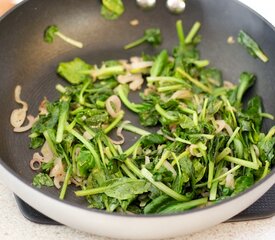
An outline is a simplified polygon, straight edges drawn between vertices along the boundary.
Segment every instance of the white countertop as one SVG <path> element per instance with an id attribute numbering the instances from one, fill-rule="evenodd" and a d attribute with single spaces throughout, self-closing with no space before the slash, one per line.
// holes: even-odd
<path id="1" fill-rule="evenodd" d="M 10 192 L 0 181 L 0 240 L 37 240 L 43 239 L 52 240 L 50 239 L 59 240 L 65 239 L 68 240 L 82 239 L 97 240 L 102 240 L 106 238 L 91 235 L 63 226 L 57 226 L 41 225 L 33 223 L 25 219 L 21 214 L 17 206 L 12 192 Z M 268 240 L 275 239 L 275 215 L 274 217 L 262 220 L 240 222 L 236 223 L 224 223 L 202 232 L 183 237 L 174 238 L 176 240 L 216 240 L 220 239 L 229 240 Z M 239 0 L 254 9 L 262 15 L 275 26 L 275 2 L 272 0 Z"/>

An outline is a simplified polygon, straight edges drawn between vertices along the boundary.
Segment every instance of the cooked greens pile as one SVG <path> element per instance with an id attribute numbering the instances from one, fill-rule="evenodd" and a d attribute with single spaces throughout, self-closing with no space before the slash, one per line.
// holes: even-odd
<path id="1" fill-rule="evenodd" d="M 58 74 L 72 84 L 68 86 L 56 85 L 61 95 L 59 100 L 52 102 L 46 101 L 46 113 L 41 114 L 32 129 L 30 147 L 36 149 L 46 144 L 49 148 L 53 158 L 42 164 L 40 173 L 34 177 L 34 184 L 38 186 L 45 185 L 49 186 L 63 182 L 59 198 L 64 199 L 68 184 L 74 184 L 80 188 L 74 194 L 87 198 L 89 207 L 105 210 L 109 212 L 120 212 L 142 214 L 158 213 L 162 214 L 178 212 L 192 208 L 211 204 L 240 193 L 268 174 L 275 163 L 275 127 L 271 128 L 267 134 L 261 133 L 262 122 L 265 117 L 273 119 L 271 115 L 263 112 L 261 98 L 257 96 L 250 99 L 245 108 L 242 101 L 245 93 L 254 83 L 256 78 L 254 74 L 247 72 L 241 74 L 237 85 L 224 81 L 220 70 L 208 66 L 209 62 L 201 59 L 197 47 L 201 38 L 197 34 L 201 23 L 196 23 L 185 38 L 181 21 L 177 21 L 176 27 L 179 43 L 173 50 L 171 57 L 165 49 L 155 56 L 144 55 L 130 62 L 114 60 L 103 62 L 101 66 L 91 65 L 78 58 L 71 61 L 60 63 L 57 70 Z M 109 133 L 121 129 L 137 134 L 138 138 L 131 146 L 126 148 L 110 138 Z M 128 94 L 134 83 L 140 79 L 144 80 L 143 90 L 139 91 L 140 101 L 136 103 L 130 100 Z M 140 125 L 134 125 L 126 121 L 125 108 L 136 114 Z M 156 127 L 157 132 L 145 127 Z M 120 109 L 120 100 L 125 107 Z M 128 83 L 127 78 L 134 79 Z"/>

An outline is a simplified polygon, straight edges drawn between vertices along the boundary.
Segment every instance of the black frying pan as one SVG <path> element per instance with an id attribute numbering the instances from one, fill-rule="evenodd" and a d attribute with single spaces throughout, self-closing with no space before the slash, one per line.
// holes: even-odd
<path id="1" fill-rule="evenodd" d="M 150 54 L 159 52 L 163 47 L 172 51 L 177 42 L 175 26 L 176 19 L 182 19 L 186 32 L 195 21 L 200 21 L 202 25 L 201 34 L 203 38 L 200 48 L 202 57 L 210 60 L 211 65 L 221 69 L 225 79 L 236 82 L 241 72 L 245 70 L 256 73 L 258 80 L 255 86 L 250 90 L 248 95 L 261 95 L 265 106 L 265 111 L 275 115 L 275 87 L 274 83 L 275 69 L 275 32 L 271 26 L 253 12 L 235 1 L 223 0 L 190 0 L 184 13 L 180 15 L 172 15 L 165 6 L 165 1 L 159 1 L 154 9 L 148 11 L 144 11 L 137 7 L 134 0 L 130 1 L 124 1 L 126 10 L 122 17 L 115 21 L 108 21 L 100 16 L 100 1 L 92 0 L 28 0 L 0 20 L 0 106 L 1 110 L 0 127 L 0 162 L 10 173 L 29 185 L 31 184 L 34 173 L 28 165 L 34 151 L 28 149 L 28 133 L 16 134 L 12 132 L 12 128 L 9 123 L 9 118 L 12 110 L 17 107 L 13 99 L 14 88 L 18 84 L 22 85 L 22 93 L 21 97 L 29 103 L 29 112 L 35 115 L 41 100 L 46 96 L 50 99 L 55 99 L 59 96 L 55 90 L 56 83 L 66 84 L 56 74 L 56 67 L 60 61 L 68 61 L 77 56 L 91 63 L 99 63 L 103 60 L 128 58 L 135 55 L 139 55 L 142 51 Z M 249 55 L 239 44 L 229 45 L 226 40 L 231 35 L 236 37 L 240 29 L 245 30 L 259 43 L 270 58 L 269 62 L 265 64 Z M 155 48 L 145 45 L 126 51 L 122 49 L 124 45 L 141 36 L 145 29 L 151 27 L 159 27 L 165 39 L 160 47 Z M 58 39 L 52 44 L 43 43 L 43 32 L 46 27 L 52 24 L 58 25 L 61 31 L 85 44 L 83 49 L 74 48 Z M 74 197 L 71 189 L 66 200 L 78 206 L 87 206 L 85 201 Z M 58 190 L 45 188 L 42 192 L 57 198 Z M 141 23 L 136 27 L 130 26 L 129 21 L 136 18 Z M 267 120 L 264 124 L 264 130 L 269 128 L 275 123 Z M 275 168 L 271 173 L 275 175 Z"/>

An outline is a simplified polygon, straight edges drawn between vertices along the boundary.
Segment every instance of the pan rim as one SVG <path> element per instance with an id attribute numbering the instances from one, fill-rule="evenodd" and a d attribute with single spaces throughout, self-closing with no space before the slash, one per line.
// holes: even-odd
<path id="1" fill-rule="evenodd" d="M 162 218 L 187 215 L 197 212 L 195 213 L 201 212 L 221 206 L 233 201 L 251 192 L 257 188 L 259 188 L 267 182 L 271 178 L 275 175 L 275 167 L 273 167 L 272 171 L 264 178 L 253 184 L 253 186 L 249 188 L 235 196 L 224 199 L 219 202 L 215 203 L 212 205 L 201 208 L 196 208 L 181 212 L 176 213 L 162 214 L 148 214 L 150 215 L 140 214 L 132 215 L 114 212 L 111 213 L 104 210 L 89 208 L 67 200 L 60 200 L 52 196 L 45 193 L 34 187 L 30 186 L 29 182 L 13 170 L 0 158 L 0 163 L 2 167 L 6 170 L 6 172 L 10 174 L 17 179 L 21 181 L 30 191 L 34 191 L 47 197 L 59 204 L 65 204 L 66 206 L 73 207 L 95 213 L 115 217 L 138 218 L 156 218 L 160 217 Z"/>

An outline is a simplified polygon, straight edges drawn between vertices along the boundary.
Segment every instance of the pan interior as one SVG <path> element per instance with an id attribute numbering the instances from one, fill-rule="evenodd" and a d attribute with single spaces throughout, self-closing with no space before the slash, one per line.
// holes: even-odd
<path id="1" fill-rule="evenodd" d="M 19 83 L 22 87 L 22 99 L 29 103 L 29 113 L 36 115 L 39 103 L 45 96 L 50 100 L 57 99 L 58 95 L 54 88 L 57 83 L 66 84 L 63 80 L 56 75 L 56 67 L 60 61 L 68 61 L 76 57 L 80 57 L 92 64 L 111 59 L 127 59 L 132 56 L 139 56 L 142 52 L 150 54 L 158 53 L 161 49 L 166 48 L 171 52 L 177 43 L 175 24 L 176 20 L 182 19 L 187 32 L 195 21 L 200 21 L 202 25 L 201 34 L 203 39 L 200 45 L 202 58 L 210 59 L 211 65 L 222 70 L 225 79 L 236 83 L 241 72 L 248 71 L 256 73 L 258 79 L 256 85 L 249 92 L 248 97 L 256 94 L 262 96 L 265 107 L 265 112 L 275 115 L 274 96 L 275 87 L 272 81 L 275 75 L 274 61 L 275 51 L 275 32 L 266 22 L 244 7 L 233 1 L 222 0 L 218 1 L 212 0 L 205 1 L 201 0 L 189 1 L 185 12 L 180 15 L 173 15 L 169 13 L 164 4 L 158 3 L 155 9 L 148 11 L 143 11 L 135 5 L 135 1 L 125 1 L 125 13 L 117 21 L 108 21 L 100 16 L 100 1 L 79 0 L 63 0 L 55 1 L 29 0 L 1 20 L 0 25 L 0 104 L 1 108 L 0 129 L 0 156 L 9 167 L 31 185 L 34 173 L 29 166 L 29 162 L 32 157 L 33 151 L 28 148 L 28 133 L 14 134 L 8 120 L 12 110 L 18 107 L 13 99 L 14 88 Z M 227 37 L 232 36 L 236 37 L 240 29 L 243 29 L 252 35 L 263 48 L 270 58 L 269 62 L 265 64 L 249 56 L 245 50 L 238 44 L 231 45 L 227 44 Z M 141 36 L 144 30 L 151 27 L 159 27 L 164 37 L 163 44 L 156 49 L 146 45 L 127 51 L 123 50 L 124 45 Z M 46 27 L 55 23 L 62 32 L 84 43 L 84 48 L 80 50 L 72 47 L 58 39 L 52 44 L 43 43 L 43 32 Z M 87 205 L 83 198 L 75 198 L 73 192 L 74 188 L 70 188 L 67 200 L 82 205 Z M 44 193 L 57 197 L 59 192 L 53 188 L 42 188 Z M 134 28 L 128 23 L 134 19 L 138 19 L 140 24 Z M 127 112 L 128 117 L 134 124 L 136 120 L 132 113 Z M 264 130 L 272 126 L 272 121 L 265 121 Z M 134 141 L 133 135 L 128 135 L 129 142 Z M 137 101 L 137 95 L 132 98 Z"/>

